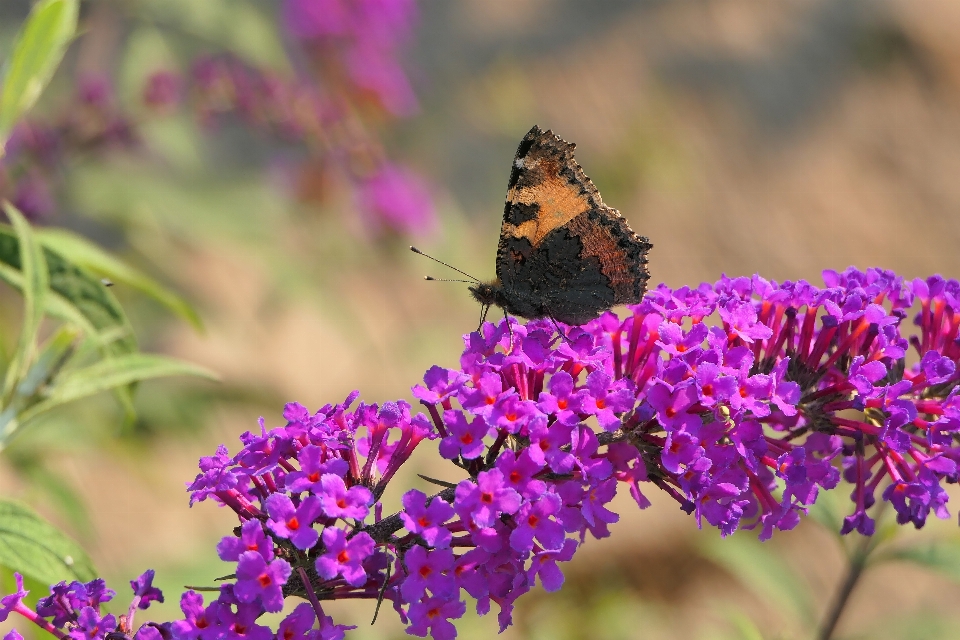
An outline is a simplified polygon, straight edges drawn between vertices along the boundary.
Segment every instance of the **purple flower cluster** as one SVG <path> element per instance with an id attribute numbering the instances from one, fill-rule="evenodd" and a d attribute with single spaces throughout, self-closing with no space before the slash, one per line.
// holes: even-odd
<path id="1" fill-rule="evenodd" d="M 223 626 L 243 609 L 255 619 L 265 612 L 280 612 L 286 595 L 298 595 L 311 603 L 298 611 L 294 615 L 321 621 L 319 639 L 341 638 L 346 627 L 336 625 L 323 612 L 320 601 L 341 598 L 388 598 L 400 606 L 400 576 L 405 574 L 402 553 L 413 546 L 412 535 L 403 540 L 393 535 L 404 526 L 399 516 L 384 520 L 379 499 L 392 477 L 423 440 L 435 437 L 433 426 L 424 414 L 411 415 L 410 406 L 402 401 L 351 408 L 359 395 L 355 392 L 340 405 L 328 405 L 312 415 L 299 404 L 286 405 L 286 426 L 241 436 L 245 447 L 232 459 L 222 446 L 214 456 L 200 460 L 202 472 L 190 486 L 191 503 L 210 498 L 235 510 L 242 522 L 237 535 L 225 537 L 217 547 L 221 560 L 237 563 L 235 582 L 222 586 L 218 599 L 203 609 L 201 596 L 192 592 L 183 595 L 182 608 L 189 620 L 192 611 L 205 611 L 209 627 L 190 627 L 190 633 L 181 633 L 182 623 L 173 624 L 175 640 L 220 640 Z M 437 516 L 436 504 L 430 514 Z"/>
<path id="2" fill-rule="evenodd" d="M 418 102 L 407 77 L 398 61 L 398 50 L 410 37 L 417 20 L 417 8 L 414 0 L 285 0 L 283 7 L 283 23 L 288 33 L 301 42 L 311 55 L 318 58 L 338 57 L 343 74 L 357 90 L 371 95 L 394 117 L 408 117 L 418 111 Z"/>
<path id="3" fill-rule="evenodd" d="M 0 622 L 5 621 L 11 613 L 16 613 L 61 640 L 101 640 L 109 636 L 134 640 L 171 640 L 171 623 L 160 624 L 147 622 L 134 631 L 135 614 L 137 610 L 146 610 L 152 601 L 163 602 L 163 596 L 160 590 L 152 586 L 154 572 L 149 570 L 130 583 L 133 594 L 127 613 L 118 617 L 101 612 L 101 605 L 112 600 L 116 593 L 107 587 L 102 579 L 96 579 L 86 583 L 75 581 L 70 583 L 60 582 L 50 588 L 50 595 L 38 601 L 36 608 L 32 610 L 23 602 L 29 592 L 23 588 L 23 578 L 19 573 L 15 574 L 17 590 L 13 593 L 0 598 Z M 3 640 L 23 640 L 22 635 L 14 628 L 5 635 Z"/>
<path id="4" fill-rule="evenodd" d="M 333 79 L 303 75 L 296 79 L 284 78 L 272 72 L 256 69 L 231 56 L 202 57 L 195 62 L 188 84 L 191 103 L 203 122 L 213 126 L 218 118 L 232 113 L 250 125 L 290 142 L 303 142 L 315 157 L 301 169 L 304 180 L 310 184 L 301 195 L 304 199 L 324 198 L 324 193 L 316 193 L 317 184 L 326 185 L 344 176 L 349 179 L 364 230 L 375 238 L 389 232 L 419 236 L 428 235 L 436 227 L 436 217 L 430 189 L 425 180 L 414 171 L 390 161 L 359 117 L 356 103 L 362 97 L 352 95 L 352 89 L 337 84 Z M 159 72 L 150 78 L 145 89 L 145 101 L 167 108 L 180 88 L 180 82 L 168 72 Z M 331 55 L 328 48 L 319 48 L 317 55 Z M 326 60 L 317 67 L 329 69 L 332 61 Z"/>
<path id="5" fill-rule="evenodd" d="M 117 106 L 111 84 L 104 76 L 88 75 L 79 78 L 68 109 L 49 123 L 26 122 L 16 126 L 5 146 L 5 152 L 0 159 L 0 198 L 8 199 L 32 221 L 46 220 L 55 214 L 58 208 L 55 193 L 63 179 L 62 173 L 66 158 L 75 153 L 96 154 L 123 149 L 128 150 L 137 146 L 138 139 L 130 119 Z"/>
<path id="6" fill-rule="evenodd" d="M 357 214 L 346 218 L 347 225 L 372 238 L 428 235 L 438 226 L 429 183 L 414 170 L 390 160 L 375 132 L 383 122 L 411 116 L 417 111 L 417 100 L 399 61 L 399 49 L 410 37 L 417 20 L 415 0 L 289 0 L 282 5 L 282 22 L 303 50 L 295 77 L 255 67 L 228 53 L 200 56 L 186 75 L 167 67 L 145 77 L 142 93 L 143 107 L 137 115 L 119 109 L 109 77 L 91 74 L 78 79 L 76 93 L 59 114 L 47 120 L 28 121 L 15 130 L 0 161 L 0 196 L 10 200 L 32 220 L 49 220 L 58 213 L 57 194 L 62 185 L 62 169 L 74 155 L 133 149 L 139 139 L 136 123 L 186 108 L 212 131 L 224 118 L 232 118 L 280 143 L 301 145 L 306 152 L 293 167 L 296 196 L 306 202 L 329 202 L 345 189 L 352 195 Z"/>
<path id="7" fill-rule="evenodd" d="M 238 629 L 266 640 L 275 632 L 254 622 L 264 613 L 280 611 L 287 595 L 307 599 L 279 624 L 281 632 L 323 639 L 343 637 L 345 629 L 323 613 L 321 601 L 355 597 L 391 601 L 410 634 L 443 640 L 457 636 L 453 621 L 465 614 L 468 595 L 481 615 L 497 604 L 501 629 L 509 626 L 515 600 L 539 582 L 550 592 L 561 588 L 564 579 L 558 563 L 569 561 L 587 536 L 606 537 L 618 516 L 609 506 L 622 482 L 641 509 L 650 505 L 641 487 L 663 489 L 687 512 L 728 536 L 738 529 L 758 529 L 761 540 L 794 526 L 820 493 L 848 481 L 852 505 L 841 532 L 874 533 L 871 510 L 878 496 L 891 504 L 900 523 L 922 528 L 930 512 L 947 518 L 945 483 L 957 482 L 960 421 L 960 282 L 935 277 L 908 282 L 886 270 L 824 272 L 824 288 L 801 281 L 778 284 L 756 276 L 673 290 L 660 285 L 622 319 L 610 312 L 580 327 L 560 327 L 550 320 L 490 323 L 466 337 L 459 368 L 432 367 L 412 392 L 427 412 L 414 415 L 405 401 L 353 407 L 357 394 L 313 414 L 295 403 L 285 407 L 286 426 L 242 435 L 243 448 L 232 458 L 224 446 L 200 463 L 201 472 L 190 486 L 191 502 L 211 499 L 236 511 L 242 524 L 218 545 L 219 556 L 237 567 L 211 604 L 190 590 L 180 601 L 185 618 L 168 625 L 172 640 L 222 640 Z M 399 468 L 425 439 L 437 440 L 440 455 L 454 463 L 463 479 L 430 496 L 414 489 L 401 495 L 402 511 L 384 518 L 380 498 Z M 904 334 L 901 325 L 916 304 L 915 333 Z"/>
<path id="8" fill-rule="evenodd" d="M 481 615 L 497 603 L 501 628 L 510 624 L 513 602 L 540 580 L 548 591 L 559 589 L 564 579 L 556 563 L 569 560 L 588 535 L 603 538 L 619 516 L 608 507 L 622 481 L 641 509 L 649 505 L 641 481 L 665 491 L 685 510 L 729 535 L 739 528 L 758 529 L 761 539 L 794 526 L 822 489 L 833 489 L 843 478 L 853 485 L 852 510 L 842 530 L 871 534 L 874 520 L 867 514 L 880 488 L 902 522 L 922 526 L 930 510 L 946 518 L 944 482 L 956 482 L 958 412 L 956 362 L 960 355 L 960 283 L 936 277 L 907 283 L 888 271 L 826 272 L 823 289 L 804 282 L 776 284 L 757 276 L 674 290 L 659 286 L 622 319 L 610 312 L 580 327 L 561 328 L 551 321 L 485 323 L 480 332 L 467 335 L 459 369 L 432 367 L 412 392 L 428 412 L 411 418 L 405 403 L 346 410 L 351 401 L 309 416 L 303 408 L 288 408 L 288 426 L 245 440 L 245 450 L 230 460 L 224 451 L 204 461 L 193 499 L 212 496 L 235 509 L 259 537 L 265 528 L 315 561 L 316 583 L 298 581 L 285 594 L 312 589 L 318 599 L 348 597 L 389 598 L 414 635 L 454 638 L 453 620 L 464 614 L 463 592 L 473 598 Z M 452 461 L 468 478 L 430 497 L 416 490 L 405 493 L 401 513 L 366 524 L 364 518 L 415 441 L 436 437 L 441 456 Z M 915 299 L 920 301 L 919 336 L 904 338 L 899 327 Z M 322 530 L 293 534 L 277 518 L 322 524 Z M 348 515 L 332 505 L 356 509 L 350 491 L 370 497 L 362 510 Z M 334 441 L 340 446 L 321 456 L 316 446 Z M 266 571 L 273 554 L 257 559 L 257 570 Z M 400 429 L 392 447 L 383 427 Z M 911 343 L 917 363 L 906 365 Z"/>

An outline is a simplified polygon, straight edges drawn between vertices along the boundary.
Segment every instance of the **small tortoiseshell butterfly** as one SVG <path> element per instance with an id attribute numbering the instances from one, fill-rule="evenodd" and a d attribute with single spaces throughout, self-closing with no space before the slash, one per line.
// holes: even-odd
<path id="1" fill-rule="evenodd" d="M 522 139 L 516 154 L 509 180 L 496 264 L 497 279 L 488 283 L 478 282 L 469 289 L 474 298 L 484 306 L 483 317 L 491 305 L 499 306 L 507 313 L 530 319 L 548 317 L 569 325 L 582 325 L 616 304 L 639 303 L 644 294 L 649 276 L 646 253 L 653 247 L 648 239 L 633 232 L 617 210 L 604 204 L 597 189 L 574 159 L 574 145 L 535 125 Z"/>

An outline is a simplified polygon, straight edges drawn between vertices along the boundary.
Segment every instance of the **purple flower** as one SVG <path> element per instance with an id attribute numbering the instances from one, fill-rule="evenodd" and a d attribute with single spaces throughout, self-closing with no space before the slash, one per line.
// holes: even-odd
<path id="1" fill-rule="evenodd" d="M 854 513 L 844 518 L 844 522 L 841 530 L 841 534 L 845 535 L 855 530 L 862 535 L 867 536 L 872 536 L 875 531 L 875 520 L 868 516 L 864 510 L 859 510 Z"/>
<path id="2" fill-rule="evenodd" d="M 414 545 L 404 556 L 404 563 L 407 568 L 407 575 L 400 587 L 401 593 L 408 603 L 420 600 L 428 588 L 433 596 L 449 598 L 456 594 L 457 588 L 454 577 L 448 573 L 453 569 L 454 559 L 453 552 L 448 549 L 441 549 L 429 551 L 418 545 Z"/>
<path id="3" fill-rule="evenodd" d="M 267 612 L 279 612 L 283 607 L 283 597 L 282 588 L 290 576 L 292 569 L 286 561 L 281 559 L 276 559 L 268 564 L 264 559 L 262 555 L 256 552 L 248 551 L 241 554 L 236 572 L 237 579 L 234 589 L 237 599 L 242 603 L 250 603 L 259 598 Z"/>
<path id="4" fill-rule="evenodd" d="M 315 496 L 309 496 L 302 501 L 299 507 L 295 507 L 290 498 L 283 494 L 273 494 L 266 500 L 265 505 L 269 518 L 267 525 L 274 534 L 281 538 L 289 539 L 296 548 L 303 550 L 311 549 L 317 542 L 319 535 L 312 525 L 321 513 L 320 500 Z"/>
<path id="5" fill-rule="evenodd" d="M 379 170 L 360 184 L 358 191 L 358 203 L 368 229 L 377 236 L 384 230 L 394 231 L 405 235 L 427 236 L 432 233 L 437 223 L 432 197 L 427 182 L 414 172 L 401 166 L 385 163 Z M 375 84 L 379 81 L 368 76 L 365 80 Z"/>
<path id="6" fill-rule="evenodd" d="M 108 602 L 116 595 L 114 591 L 106 587 L 104 580 L 96 579 L 85 584 L 75 581 L 69 584 L 62 582 L 50 588 L 51 595 L 40 600 L 37 605 L 37 613 L 43 617 L 52 617 L 54 626 L 61 627 L 68 622 L 75 622 L 77 618 L 77 612 L 84 607 L 99 609 L 101 603 Z"/>
<path id="7" fill-rule="evenodd" d="M 286 30 L 295 37 L 302 39 L 310 39 L 333 35 L 338 36 L 346 34 L 351 27 L 352 17 L 349 11 L 349 4 L 341 0 L 286 0 L 283 5 L 283 20 Z"/>
<path id="8" fill-rule="evenodd" d="M 537 501 L 524 503 L 514 517 L 517 526 L 510 535 L 510 546 L 517 551 L 524 552 L 530 551 L 533 547 L 534 537 L 544 550 L 559 550 L 563 544 L 564 538 L 564 529 L 553 517 L 560 511 L 561 505 L 560 497 L 554 493 L 546 493 Z"/>
<path id="9" fill-rule="evenodd" d="M 424 375 L 425 386 L 417 385 L 412 388 L 414 397 L 430 404 L 438 404 L 457 394 L 469 378 L 459 371 L 448 369 L 434 365 Z"/>
<path id="10" fill-rule="evenodd" d="M 475 383 L 475 388 L 464 392 L 460 398 L 460 402 L 463 408 L 478 416 L 489 418 L 496 404 L 503 401 L 507 397 L 516 393 L 510 389 L 504 390 L 502 377 L 493 373 L 485 373 Z"/>
<path id="11" fill-rule="evenodd" d="M 691 381 L 672 388 L 668 384 L 658 381 L 649 390 L 646 397 L 647 401 L 653 406 L 657 413 L 660 423 L 669 430 L 680 429 L 691 420 L 687 411 L 698 399 L 696 386 Z"/>
<path id="12" fill-rule="evenodd" d="M 336 527 L 328 527 L 323 530 L 322 539 L 326 552 L 316 559 L 316 570 L 325 579 L 332 579 L 342 574 L 346 582 L 354 586 L 361 586 L 367 581 L 367 575 L 362 563 L 373 553 L 375 542 L 367 533 L 363 532 L 356 535 L 348 541 L 343 530 Z"/>
<path id="13" fill-rule="evenodd" d="M 40 221 L 48 218 L 56 212 L 57 205 L 48 181 L 36 170 L 31 170 L 18 181 L 12 200 L 15 207 L 26 217 L 32 221 Z"/>
<path id="14" fill-rule="evenodd" d="M 434 640 L 450 640 L 456 637 L 456 629 L 449 619 L 458 619 L 466 612 L 466 605 L 462 601 L 454 600 L 448 600 L 438 597 L 431 597 L 412 604 L 408 615 L 411 623 L 407 630 L 409 634 L 423 637 L 430 633 Z"/>
<path id="15" fill-rule="evenodd" d="M 657 343 L 665 352 L 674 356 L 680 356 L 687 353 L 691 350 L 699 349 L 708 332 L 708 327 L 702 323 L 695 324 L 689 332 L 685 333 L 679 324 L 669 321 L 664 321 L 658 328 L 659 339 Z"/>
<path id="16" fill-rule="evenodd" d="M 300 406 L 290 407 L 287 427 L 245 435 L 239 456 L 208 462 L 214 473 L 199 479 L 194 490 L 234 509 L 243 521 L 283 521 L 305 491 L 342 509 L 322 508 L 327 518 L 362 519 L 419 438 L 442 433 L 441 449 L 469 478 L 431 499 L 417 490 L 403 494 L 403 512 L 384 518 L 378 502 L 372 524 L 354 521 L 344 528 L 326 527 L 317 567 L 324 595 L 390 599 L 412 633 L 452 637 L 454 619 L 463 613 L 459 588 L 475 598 L 478 614 L 498 604 L 501 627 L 510 623 L 514 602 L 540 579 L 547 590 L 559 589 L 564 579 L 556 562 L 569 560 L 588 534 L 604 538 L 618 517 L 611 504 L 621 481 L 641 508 L 651 505 L 640 485 L 664 491 L 701 525 L 706 522 L 726 537 L 739 529 L 756 530 L 761 540 L 796 526 L 809 506 L 843 479 L 852 484 L 852 506 L 840 532 L 874 533 L 870 512 L 880 495 L 895 508 L 898 522 L 922 528 L 930 514 L 948 518 L 946 484 L 960 481 L 960 449 L 953 440 L 960 431 L 960 388 L 955 369 L 960 357 L 960 282 L 934 278 L 908 285 L 889 271 L 825 273 L 826 289 L 802 281 L 779 283 L 759 278 L 727 278 L 692 289 L 657 287 L 622 321 L 610 312 L 580 327 L 556 329 L 549 321 L 487 323 L 466 337 L 459 371 L 431 368 L 419 393 L 431 414 L 411 419 L 406 403 L 326 407 L 313 416 Z M 221 543 L 222 555 L 254 554 L 242 545 L 273 547 L 257 523 Z M 900 326 L 915 295 L 918 302 L 917 335 L 905 337 Z M 226 640 L 225 623 L 218 618 L 202 640 Z M 80 604 L 86 597 L 84 585 L 61 589 Z M 221 592 L 223 607 L 238 607 L 232 587 Z M 343 633 L 321 614 L 320 633 Z M 335 459 L 338 473 L 319 473 Z M 355 490 L 368 492 L 356 501 L 349 493 Z M 909 347 L 916 349 L 916 359 L 905 359 Z M 199 600 L 186 618 L 203 610 Z M 184 638 L 195 628 L 184 622 Z M 284 518 L 271 506 L 283 504 Z M 591 426 L 594 414 L 603 432 Z"/>
<path id="17" fill-rule="evenodd" d="M 511 450 L 506 451 L 497 458 L 496 467 L 502 472 L 506 485 L 516 491 L 522 496 L 529 499 L 542 494 L 546 491 L 546 484 L 542 481 L 534 479 L 534 475 L 544 469 L 544 461 L 538 462 L 534 459 L 534 449 L 526 448 L 517 454 Z"/>
<path id="18" fill-rule="evenodd" d="M 173 622 L 171 628 L 175 640 L 195 640 L 203 634 L 205 630 L 216 626 L 218 618 L 218 612 L 221 605 L 215 600 L 204 609 L 203 596 L 189 589 L 181 595 L 180 607 L 185 618 Z"/>
<path id="19" fill-rule="evenodd" d="M 315 640 L 317 633 L 312 629 L 316 620 L 316 615 L 310 603 L 301 603 L 288 615 L 279 623 L 277 633 L 277 640 Z"/>
<path id="20" fill-rule="evenodd" d="M 27 596 L 29 592 L 23 589 L 23 576 L 19 573 L 14 573 L 16 587 L 16 591 L 0 598 L 0 622 L 5 621 L 11 612 L 22 606 L 22 599 Z"/>
<path id="21" fill-rule="evenodd" d="M 723 375 L 721 367 L 710 362 L 702 362 L 697 365 L 696 382 L 699 388 L 699 395 L 697 399 L 704 407 L 712 407 L 719 403 L 729 400 L 738 390 L 737 380 L 734 376 Z"/>
<path id="22" fill-rule="evenodd" d="M 308 491 L 319 493 L 323 490 L 320 480 L 324 474 L 331 473 L 342 477 L 349 471 L 349 466 L 346 461 L 338 457 L 329 457 L 330 453 L 322 447 L 314 445 L 308 445 L 301 450 L 296 457 L 302 469 L 289 473 L 285 479 L 286 489 L 292 493 L 297 493 Z"/>
<path id="23" fill-rule="evenodd" d="M 621 379 L 613 382 L 611 377 L 602 371 L 594 371 L 588 375 L 586 382 L 587 388 L 579 393 L 579 408 L 581 413 L 595 415 L 602 428 L 610 431 L 614 430 L 620 426 L 620 419 L 614 414 L 626 412 L 633 408 L 635 401 L 632 382 L 628 379 Z"/>
<path id="24" fill-rule="evenodd" d="M 463 481 L 457 486 L 455 507 L 463 519 L 471 521 L 481 528 L 493 526 L 500 513 L 513 514 L 519 509 L 521 501 L 520 494 L 506 485 L 501 471 L 497 469 L 492 469 L 478 474 L 476 484 L 467 480 Z"/>
<path id="25" fill-rule="evenodd" d="M 135 580 L 130 582 L 131 587 L 137 599 L 137 607 L 144 610 L 148 608 L 150 603 L 154 601 L 162 603 L 164 600 L 161 590 L 152 586 L 152 583 L 155 573 L 152 569 L 146 571 Z"/>
<path id="26" fill-rule="evenodd" d="M 227 448 L 220 444 L 215 455 L 201 458 L 199 466 L 202 473 L 197 476 L 193 483 L 188 486 L 188 490 L 191 494 L 190 504 L 205 500 L 211 493 L 228 491 L 237 485 L 236 473 L 227 467 L 234 461 L 230 458 Z"/>
<path id="27" fill-rule="evenodd" d="M 161 109 L 176 105 L 180 98 L 182 80 L 176 73 L 162 69 L 148 76 L 144 90 L 143 97 L 144 101 L 148 106 Z"/>
<path id="28" fill-rule="evenodd" d="M 574 380 L 568 372 L 562 370 L 557 372 L 550 378 L 549 385 L 550 393 L 540 392 L 538 406 L 541 411 L 547 414 L 555 415 L 558 422 L 572 426 L 580 422 L 579 416 L 575 413 L 579 403 L 574 393 Z"/>
<path id="29" fill-rule="evenodd" d="M 577 462 L 576 457 L 565 449 L 571 445 L 573 427 L 557 422 L 547 428 L 545 421 L 540 420 L 530 431 L 530 447 L 526 449 L 532 461 L 541 467 L 547 465 L 554 473 L 565 474 L 570 472 Z"/>
<path id="30" fill-rule="evenodd" d="M 616 479 L 611 479 L 591 489 L 586 494 L 581 512 L 592 534 L 599 538 L 610 535 L 606 525 L 618 521 L 620 517 L 605 507 L 613 498 L 616 492 Z"/>
<path id="31" fill-rule="evenodd" d="M 321 506 L 325 515 L 332 518 L 353 518 L 361 521 L 368 515 L 368 506 L 372 503 L 373 499 L 371 492 L 364 486 L 353 486 L 348 491 L 342 478 L 333 474 L 323 474 L 320 482 L 323 492 L 319 496 Z"/>
<path id="32" fill-rule="evenodd" d="M 76 621 L 76 626 L 69 631 L 68 635 L 75 640 L 100 640 L 116 629 L 116 618 L 111 614 L 106 615 L 101 617 L 99 611 L 94 606 L 86 606 L 81 609 Z"/>
<path id="33" fill-rule="evenodd" d="M 544 588 L 548 593 L 558 591 L 563 585 L 564 577 L 556 563 L 563 561 L 569 561 L 573 556 L 578 546 L 577 541 L 570 539 L 566 539 L 561 550 L 545 550 L 534 555 L 528 575 L 531 584 L 538 575 Z"/>
<path id="34" fill-rule="evenodd" d="M 450 531 L 442 525 L 449 520 L 455 513 L 454 508 L 439 497 L 435 497 L 430 501 L 430 505 L 426 506 L 426 495 L 418 490 L 410 490 L 403 495 L 402 502 L 404 509 L 400 515 L 406 529 L 412 533 L 420 535 L 428 545 L 439 548 L 444 548 L 449 545 L 451 537 Z"/>
<path id="35" fill-rule="evenodd" d="M 537 418 L 544 418 L 533 401 L 522 400 L 516 395 L 509 395 L 497 402 L 490 414 L 488 419 L 492 426 L 502 429 L 508 434 L 521 434 L 529 424 L 536 423 Z"/>
<path id="36" fill-rule="evenodd" d="M 444 423 L 447 428 L 448 435 L 441 440 L 439 447 L 440 455 L 448 459 L 454 459 L 460 456 L 468 460 L 481 456 L 486 446 L 483 440 L 489 428 L 483 418 L 477 417 L 470 422 L 462 411 L 444 411 Z"/>
<path id="37" fill-rule="evenodd" d="M 236 605 L 235 613 L 228 607 L 222 608 L 219 613 L 220 620 L 219 629 L 222 633 L 218 636 L 224 640 L 273 640 L 275 633 L 268 627 L 255 624 L 255 620 L 264 612 L 263 607 L 258 604 L 241 604 Z"/>
<path id="38" fill-rule="evenodd" d="M 248 551 L 253 551 L 261 554 L 267 562 L 273 560 L 274 554 L 273 543 L 264 533 L 260 520 L 248 520 L 242 524 L 240 538 L 229 536 L 223 537 L 217 547 L 218 554 L 222 561 L 238 562 L 241 554 Z"/>
<path id="39" fill-rule="evenodd" d="M 77 98 L 82 103 L 98 109 L 104 109 L 108 107 L 113 100 L 113 88 L 110 79 L 104 75 L 96 74 L 89 74 L 81 77 L 78 82 L 77 91 Z"/>
<path id="40" fill-rule="evenodd" d="M 661 460 L 665 469 L 674 474 L 681 473 L 682 468 L 693 463 L 703 455 L 704 450 L 698 438 L 683 430 L 676 430 L 668 433 L 661 456 Z"/>
<path id="41" fill-rule="evenodd" d="M 720 317 L 730 330 L 746 343 L 752 343 L 756 340 L 761 340 L 771 337 L 772 333 L 770 328 L 758 322 L 757 311 L 753 304 L 747 302 L 730 300 L 727 305 L 719 309 Z"/>
<path id="42" fill-rule="evenodd" d="M 952 378 L 956 370 L 956 362 L 934 351 L 928 351 L 921 360 L 920 367 L 927 379 L 928 384 L 940 384 Z"/>

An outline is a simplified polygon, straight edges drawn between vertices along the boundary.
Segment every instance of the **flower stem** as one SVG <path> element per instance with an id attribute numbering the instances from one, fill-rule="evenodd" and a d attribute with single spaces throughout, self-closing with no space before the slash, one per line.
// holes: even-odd
<path id="1" fill-rule="evenodd" d="M 850 557 L 846 575 L 833 599 L 827 615 L 824 619 L 817 636 L 818 640 L 831 640 L 833 634 L 854 589 L 867 565 L 867 561 L 875 546 L 873 539 L 869 537 L 863 537 L 859 545 Z"/>

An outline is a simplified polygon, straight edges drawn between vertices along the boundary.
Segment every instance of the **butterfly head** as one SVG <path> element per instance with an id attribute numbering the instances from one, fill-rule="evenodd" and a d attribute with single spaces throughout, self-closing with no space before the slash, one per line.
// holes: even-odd
<path id="1" fill-rule="evenodd" d="M 486 307 L 493 306 L 504 307 L 507 305 L 503 287 L 499 280 L 495 280 L 487 283 L 480 283 L 468 288 L 475 300 Z"/>

